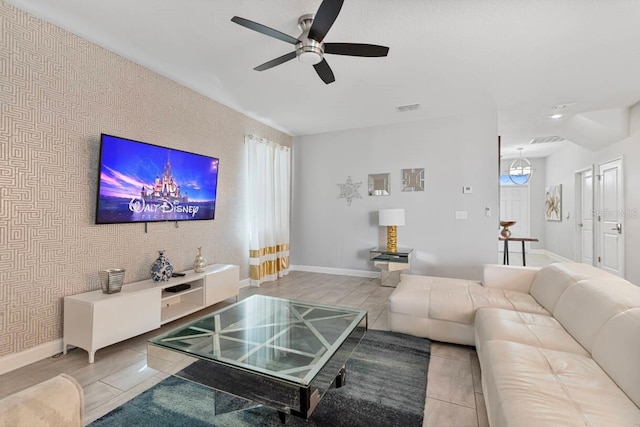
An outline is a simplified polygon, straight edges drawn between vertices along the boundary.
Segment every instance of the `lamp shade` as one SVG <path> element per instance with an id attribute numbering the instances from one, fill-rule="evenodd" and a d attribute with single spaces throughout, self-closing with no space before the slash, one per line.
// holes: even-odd
<path id="1" fill-rule="evenodd" d="M 405 226 L 405 209 L 383 209 L 379 211 L 379 226 Z"/>

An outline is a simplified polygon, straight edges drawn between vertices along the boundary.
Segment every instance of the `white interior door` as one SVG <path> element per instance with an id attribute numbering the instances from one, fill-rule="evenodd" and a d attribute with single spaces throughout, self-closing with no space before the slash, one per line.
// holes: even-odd
<path id="1" fill-rule="evenodd" d="M 576 246 L 577 250 L 577 261 L 584 263 L 594 265 L 594 247 L 593 218 L 594 204 L 593 167 L 576 173 L 577 189 L 576 193 L 578 198 L 576 205 L 578 207 L 577 214 L 577 242 Z"/>
<path id="2" fill-rule="evenodd" d="M 509 220 L 516 221 L 515 225 L 510 227 L 512 237 L 529 237 L 530 232 L 529 227 L 529 186 L 501 185 L 500 208 L 500 220 Z M 509 248 L 509 252 L 521 252 L 522 246 L 519 242 L 511 242 Z M 503 242 L 499 242 L 499 251 L 503 250 Z"/>
<path id="3" fill-rule="evenodd" d="M 623 187 L 622 158 L 599 165 L 598 184 L 598 205 L 597 209 L 598 231 L 598 254 L 596 265 L 601 268 L 624 278 L 624 210 Z"/>

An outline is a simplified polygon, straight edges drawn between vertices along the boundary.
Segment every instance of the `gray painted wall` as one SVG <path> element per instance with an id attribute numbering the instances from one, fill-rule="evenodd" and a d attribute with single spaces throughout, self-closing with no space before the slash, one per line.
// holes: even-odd
<path id="1" fill-rule="evenodd" d="M 542 249 L 546 248 L 545 217 L 545 205 L 546 159 L 541 158 L 530 159 L 534 169 L 534 173 L 530 180 L 530 224 L 531 236 L 539 239 L 539 242 L 535 242 L 531 244 L 531 249 Z"/>
<path id="2" fill-rule="evenodd" d="M 406 226 L 398 228 L 398 245 L 415 249 L 411 272 L 415 274 L 469 278 L 480 278 L 482 264 L 497 262 L 498 203 L 497 118 L 495 110 L 473 116 L 443 119 L 295 137 L 293 145 L 294 162 L 291 243 L 291 265 L 375 271 L 369 257 L 369 248 L 386 244 L 386 229 L 378 226 L 378 209 L 403 207 L 406 211 Z M 402 168 L 425 168 L 425 192 L 401 192 L 401 172 Z M 368 196 L 367 187 L 368 174 L 391 173 L 391 194 L 387 196 Z M 339 184 L 344 184 L 349 175 L 354 182 L 361 182 L 359 189 L 360 198 L 353 199 L 350 207 L 344 199 L 339 199 Z M 468 220 L 455 220 L 455 211 L 467 211 Z M 473 186 L 473 194 L 463 194 L 462 186 Z M 491 217 L 485 216 L 485 207 L 491 208 Z"/>
<path id="3" fill-rule="evenodd" d="M 595 162 L 595 153 L 571 143 L 567 147 L 547 158 L 546 179 L 546 186 L 562 184 L 562 221 L 545 221 L 546 246 L 549 251 L 569 259 L 574 259 L 575 226 L 575 172 L 589 167 Z M 566 218 L 568 212 L 571 218 Z"/>
<path id="4" fill-rule="evenodd" d="M 593 152 L 576 145 L 571 145 L 559 152 L 547 157 L 547 185 L 559 183 L 563 184 L 563 217 L 568 210 L 572 213 L 570 219 L 563 218 L 563 222 L 547 222 L 546 235 L 548 250 L 570 259 L 574 259 L 574 239 L 575 225 L 574 221 L 575 205 L 575 190 L 574 175 L 576 171 L 588 167 L 593 164 L 599 164 L 618 157 L 623 156 L 625 208 L 623 223 L 624 222 L 626 278 L 636 284 L 640 284 L 640 264 L 633 261 L 640 251 L 640 104 L 636 104 L 630 110 L 630 136 L 619 142 L 597 152 Z"/>

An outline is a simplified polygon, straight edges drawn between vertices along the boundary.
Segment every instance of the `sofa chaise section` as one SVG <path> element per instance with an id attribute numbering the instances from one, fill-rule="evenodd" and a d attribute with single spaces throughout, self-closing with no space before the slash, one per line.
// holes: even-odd
<path id="1" fill-rule="evenodd" d="M 489 284 L 496 284 L 490 287 L 485 283 L 460 279 L 410 275 L 403 275 L 402 280 L 389 299 L 388 319 L 391 331 L 464 345 L 474 345 L 475 341 L 473 324 L 476 310 L 481 307 L 495 307 L 547 315 L 550 314 L 526 292 L 506 288 L 503 277 L 496 274 L 494 270 L 487 268 L 484 273 L 493 277 Z M 526 268 L 528 276 L 518 282 L 523 289 L 529 289 L 538 269 Z M 511 270 L 507 269 L 504 273 L 508 276 Z"/>

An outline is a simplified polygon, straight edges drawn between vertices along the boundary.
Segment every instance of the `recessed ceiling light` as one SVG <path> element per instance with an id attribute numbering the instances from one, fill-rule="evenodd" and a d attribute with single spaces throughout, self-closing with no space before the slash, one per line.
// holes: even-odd
<path id="1" fill-rule="evenodd" d="M 561 114 L 553 114 L 549 116 L 549 118 L 554 119 L 558 119 L 564 116 Z"/>

